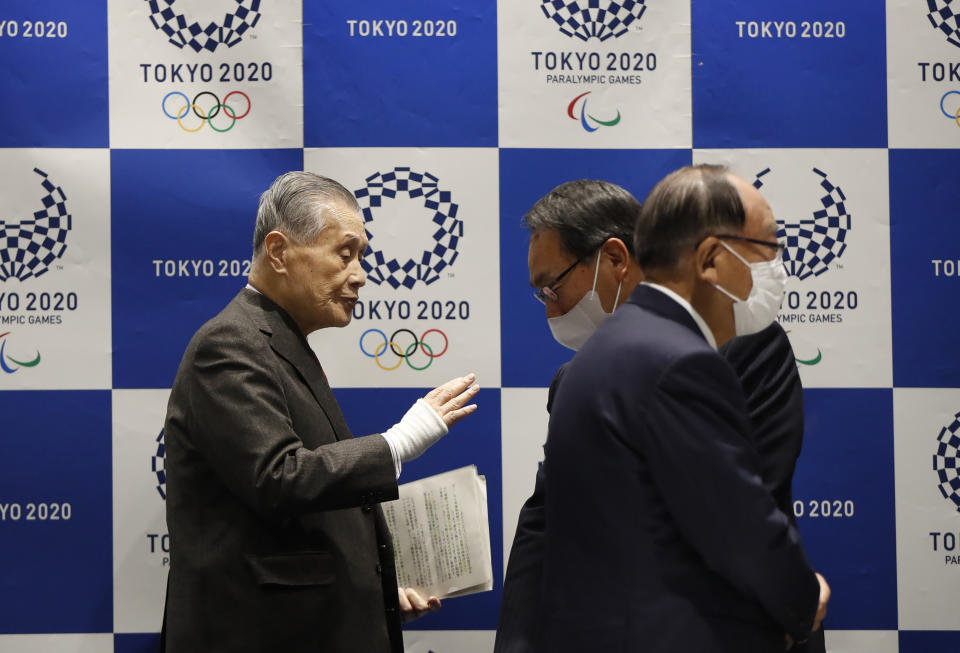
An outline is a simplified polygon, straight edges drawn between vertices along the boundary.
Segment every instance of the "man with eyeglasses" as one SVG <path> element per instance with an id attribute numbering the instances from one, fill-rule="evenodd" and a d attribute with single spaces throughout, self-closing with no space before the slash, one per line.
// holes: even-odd
<path id="1" fill-rule="evenodd" d="M 561 185 L 539 201 L 524 218 L 531 235 L 528 264 L 535 296 L 543 302 L 554 338 L 572 349 L 579 349 L 613 310 L 625 301 L 643 277 L 633 253 L 633 228 L 641 206 L 628 192 L 618 186 L 601 181 L 581 180 Z M 761 454 L 763 484 L 772 492 L 780 509 L 793 524 L 791 483 L 794 466 L 799 453 L 803 429 L 802 390 L 788 338 L 776 322 L 768 326 L 759 322 L 774 317 L 781 299 L 763 288 L 772 284 L 761 282 L 745 292 L 754 307 L 765 304 L 768 318 L 759 317 L 756 309 L 734 308 L 735 328 L 757 334 L 735 339 L 721 351 L 736 370 L 747 396 L 755 444 Z M 548 649 L 542 648 L 540 625 L 542 603 L 547 595 L 541 594 L 546 524 L 544 502 L 546 461 L 537 474 L 535 489 L 521 511 L 506 575 L 495 653 L 520 653 Z M 782 246 L 773 238 L 753 238 L 744 234 L 720 233 L 713 238 L 754 247 L 772 260 L 750 263 L 736 249 L 724 250 L 756 270 L 760 278 L 786 276 L 780 261 Z M 824 651 L 822 629 L 804 644 L 796 644 L 793 650 Z M 565 366 L 558 371 L 547 397 L 549 411 Z"/>

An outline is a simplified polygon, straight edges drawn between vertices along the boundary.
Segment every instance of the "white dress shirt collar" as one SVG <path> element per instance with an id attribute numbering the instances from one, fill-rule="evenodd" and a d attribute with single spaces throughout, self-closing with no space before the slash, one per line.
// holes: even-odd
<path id="1" fill-rule="evenodd" d="M 663 293 L 681 305 L 691 316 L 699 328 L 707 342 L 714 350 L 718 349 L 714 335 L 706 322 L 688 301 L 675 292 L 668 288 L 658 284 L 647 282 L 642 282 L 642 285 L 651 287 Z"/>

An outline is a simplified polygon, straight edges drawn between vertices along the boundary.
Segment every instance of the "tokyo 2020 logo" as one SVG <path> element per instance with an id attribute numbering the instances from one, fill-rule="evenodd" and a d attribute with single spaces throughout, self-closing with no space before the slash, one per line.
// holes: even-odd
<path id="1" fill-rule="evenodd" d="M 936 473 L 939 481 L 938 488 L 944 498 L 952 502 L 959 513 L 960 511 L 960 467 L 958 451 L 960 447 L 960 412 L 957 412 L 950 424 L 942 428 L 937 438 L 938 442 L 936 452 L 933 456 L 933 469 Z"/>
<path id="2" fill-rule="evenodd" d="M 585 41 L 593 38 L 603 42 L 610 38 L 616 38 L 627 32 L 630 25 L 641 18 L 646 10 L 645 0 L 630 0 L 586 1 L 541 0 L 541 9 L 546 17 L 555 23 L 563 34 Z"/>
<path id="3" fill-rule="evenodd" d="M 162 499 L 166 500 L 165 487 L 165 449 L 164 432 L 162 429 L 156 439 L 157 445 L 156 453 L 151 458 L 151 468 L 156 478 L 157 483 L 156 488 Z"/>
<path id="4" fill-rule="evenodd" d="M 458 216 L 459 208 L 450 191 L 441 189 L 438 177 L 427 171 L 415 172 L 409 167 L 399 166 L 385 172 L 377 172 L 366 178 L 366 186 L 354 192 L 362 211 L 369 245 L 361 263 L 369 281 L 377 285 L 386 284 L 393 288 L 413 288 L 418 282 L 428 286 L 438 280 L 441 272 L 456 262 L 463 233 L 463 222 Z M 392 243 L 384 236 L 378 238 L 376 224 L 378 211 L 388 212 L 391 199 L 406 197 L 422 204 L 421 217 L 436 226 L 420 255 L 403 260 L 389 254 Z"/>
<path id="5" fill-rule="evenodd" d="M 778 220 L 780 227 L 777 237 L 785 240 L 784 262 L 787 272 L 801 280 L 822 274 L 828 270 L 831 263 L 843 255 L 847 245 L 847 235 L 851 227 L 851 217 L 846 208 L 846 197 L 841 188 L 829 181 L 828 174 L 814 167 L 812 171 L 819 179 L 819 185 L 824 192 L 818 199 L 819 206 L 814 206 L 808 215 Z M 766 181 L 764 177 L 772 172 L 767 168 L 757 174 L 753 184 L 757 189 L 761 189 Z"/>
<path id="6" fill-rule="evenodd" d="M 43 179 L 40 184 L 45 193 L 40 197 L 38 209 L 30 216 L 16 217 L 0 217 L 0 282 L 13 278 L 23 281 L 45 274 L 53 263 L 65 254 L 67 236 L 72 227 L 72 218 L 65 203 L 67 199 L 63 190 L 52 182 L 44 171 L 34 167 L 34 172 Z"/>
<path id="7" fill-rule="evenodd" d="M 211 21 L 204 25 L 174 8 L 178 0 L 146 0 L 150 13 L 150 21 L 156 29 L 166 35 L 170 43 L 180 49 L 187 47 L 198 53 L 202 51 L 214 52 L 221 44 L 229 48 L 239 43 L 248 30 L 255 27 L 260 18 L 260 0 L 232 0 L 236 6 L 232 11 L 226 12 L 223 19 L 219 22 Z"/>
<path id="8" fill-rule="evenodd" d="M 948 42 L 955 46 L 960 47 L 960 6 L 953 0 L 927 0 L 928 13 L 927 18 L 933 27 L 944 34 Z"/>

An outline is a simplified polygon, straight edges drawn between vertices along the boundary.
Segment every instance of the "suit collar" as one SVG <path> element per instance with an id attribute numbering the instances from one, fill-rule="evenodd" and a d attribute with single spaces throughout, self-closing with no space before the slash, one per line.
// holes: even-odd
<path id="1" fill-rule="evenodd" d="M 705 321 L 701 324 L 694 318 L 692 306 L 684 306 L 674 295 L 672 291 L 667 292 L 662 286 L 657 286 L 647 283 L 642 283 L 632 292 L 628 302 L 668 319 L 683 325 L 704 339 L 713 349 L 717 349 L 713 335 Z"/>
<path id="2" fill-rule="evenodd" d="M 338 440 L 352 437 L 329 385 L 320 363 L 294 321 L 286 311 L 265 295 L 254 290 L 244 288 L 236 297 L 259 330 L 269 338 L 271 348 L 295 368 L 309 387 L 313 395 L 330 420 Z"/>

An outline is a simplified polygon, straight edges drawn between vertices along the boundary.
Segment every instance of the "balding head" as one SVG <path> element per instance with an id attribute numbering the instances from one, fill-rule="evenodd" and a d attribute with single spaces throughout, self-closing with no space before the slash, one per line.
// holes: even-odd
<path id="1" fill-rule="evenodd" d="M 675 267 L 683 257 L 690 253 L 703 238 L 714 233 L 725 232 L 740 233 L 744 227 L 745 213 L 738 187 L 732 182 L 733 178 L 723 166 L 702 164 L 682 168 L 668 175 L 655 186 L 644 202 L 634 233 L 634 244 L 636 256 L 641 268 L 648 270 L 669 270 Z"/>

